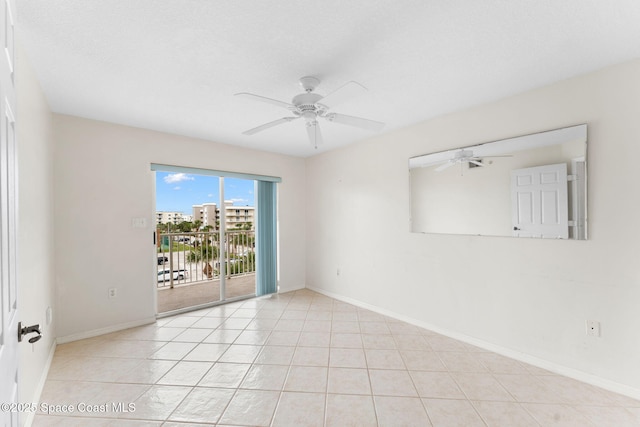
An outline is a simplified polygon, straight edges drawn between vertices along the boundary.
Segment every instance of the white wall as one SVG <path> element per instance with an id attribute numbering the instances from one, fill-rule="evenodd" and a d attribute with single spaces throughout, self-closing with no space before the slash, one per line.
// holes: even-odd
<path id="1" fill-rule="evenodd" d="M 448 115 L 307 160 L 307 286 L 371 305 L 440 329 L 595 376 L 640 395 L 640 271 L 637 260 L 640 253 L 640 193 L 636 188 L 640 147 L 640 61 L 635 61 L 455 114 Z M 588 122 L 589 241 L 567 241 L 417 234 L 409 233 L 409 177 L 406 160 L 413 156 Z M 601 321 L 602 338 L 585 336 L 585 319 Z"/>
<path id="2" fill-rule="evenodd" d="M 284 291 L 305 287 L 305 164 L 303 159 L 249 150 L 216 143 L 61 115 L 53 115 L 56 145 L 55 164 L 56 207 L 55 212 L 55 248 L 59 314 L 58 335 L 64 340 L 95 331 L 144 321 L 154 317 L 155 258 L 152 234 L 155 224 L 155 198 L 154 175 L 150 170 L 150 163 L 167 164 L 277 176 L 283 177 L 279 189 L 280 291 Z M 131 228 L 132 218 L 147 218 L 147 229 Z M 108 300 L 108 290 L 117 287 L 118 298 Z"/>
<path id="3" fill-rule="evenodd" d="M 32 402 L 47 365 L 47 361 L 56 337 L 55 307 L 55 290 L 53 254 L 53 155 L 52 120 L 49 108 L 31 68 L 22 51 L 18 50 L 16 71 L 17 97 L 17 112 L 16 116 L 18 149 L 19 187 L 19 238 L 18 256 L 19 310 L 20 320 L 27 325 L 39 323 L 43 336 L 40 341 L 32 345 L 24 341 L 20 343 L 19 374 L 20 381 L 19 402 Z M 49 306 L 53 308 L 54 320 L 50 325 L 46 324 L 46 311 Z"/>

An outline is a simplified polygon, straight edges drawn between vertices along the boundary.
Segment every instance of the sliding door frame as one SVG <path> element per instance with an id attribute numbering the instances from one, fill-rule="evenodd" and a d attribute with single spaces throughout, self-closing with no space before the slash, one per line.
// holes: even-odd
<path id="1" fill-rule="evenodd" d="M 264 247 L 277 248 L 277 188 L 276 184 L 282 181 L 280 177 L 251 174 L 236 172 L 151 163 L 150 167 L 152 172 L 169 172 L 211 176 L 219 177 L 220 211 L 220 275 L 220 300 L 162 313 L 157 313 L 157 286 L 154 282 L 154 298 L 156 310 L 156 317 L 160 318 L 176 314 L 214 306 L 263 295 L 266 293 L 258 294 L 258 282 L 262 283 L 275 281 L 270 289 L 273 293 L 277 292 L 277 273 L 278 269 L 276 253 L 271 253 L 267 255 L 269 262 L 276 264 L 265 268 L 265 263 L 260 260 L 261 256 L 259 248 L 256 247 L 257 264 L 264 267 L 256 269 L 256 287 L 253 295 L 241 296 L 226 299 L 226 246 L 223 241 L 226 236 L 226 211 L 224 203 L 224 177 L 253 180 L 256 193 L 256 213 L 257 217 L 256 226 L 256 240 L 260 231 L 259 219 L 261 215 L 259 187 L 260 182 L 273 185 L 273 205 L 267 207 L 274 210 L 266 215 L 272 218 L 273 223 L 265 227 L 264 222 L 262 227 L 267 228 L 268 232 L 262 235 L 263 240 L 266 238 L 274 240 Z M 260 273 L 269 275 L 268 279 L 259 279 Z M 158 201 L 154 201 L 154 209 Z M 270 275 L 276 275 L 272 279 Z M 263 219 L 266 214 L 262 213 Z"/>

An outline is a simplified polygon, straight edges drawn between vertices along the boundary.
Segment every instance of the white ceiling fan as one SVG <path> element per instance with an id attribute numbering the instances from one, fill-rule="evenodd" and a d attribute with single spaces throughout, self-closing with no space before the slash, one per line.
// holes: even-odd
<path id="1" fill-rule="evenodd" d="M 503 157 L 513 157 L 510 155 L 482 156 L 476 156 L 472 150 L 460 149 L 454 153 L 453 157 L 445 161 L 439 166 L 434 170 L 438 172 L 442 171 L 457 164 L 463 165 L 464 163 L 468 163 L 480 167 L 485 167 L 483 160 L 484 158 Z"/>
<path id="2" fill-rule="evenodd" d="M 462 149 L 455 152 L 453 157 L 447 160 L 442 164 L 435 169 L 436 173 L 442 171 L 457 164 L 462 164 L 466 162 L 473 164 L 477 166 L 484 167 L 484 164 L 482 164 L 482 158 L 473 155 L 473 150 L 468 150 Z"/>
<path id="3" fill-rule="evenodd" d="M 359 94 L 367 90 L 364 86 L 351 80 L 325 97 L 313 92 L 320 83 L 319 79 L 309 76 L 300 78 L 299 82 L 305 92 L 295 96 L 290 103 L 250 93 L 236 93 L 237 96 L 272 104 L 289 110 L 294 116 L 284 117 L 248 130 L 242 133 L 246 135 L 251 135 L 281 124 L 304 118 L 308 136 L 312 145 L 316 148 L 323 140 L 317 118 L 322 118 L 328 121 L 361 128 L 372 131 L 380 131 L 385 125 L 384 123 L 363 118 L 330 112 L 331 108 L 351 97 Z"/>

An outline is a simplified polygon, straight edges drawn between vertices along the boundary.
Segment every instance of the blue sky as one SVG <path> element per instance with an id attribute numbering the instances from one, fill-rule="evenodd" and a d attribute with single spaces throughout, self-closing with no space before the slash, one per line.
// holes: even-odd
<path id="1" fill-rule="evenodd" d="M 212 176 L 165 172 L 156 172 L 156 211 L 175 211 L 187 214 L 192 214 L 192 205 L 206 203 L 217 203 L 220 207 L 219 192 L 219 178 Z M 225 178 L 225 187 L 224 192 L 225 200 L 232 200 L 236 206 L 254 206 L 254 181 L 234 178 Z"/>

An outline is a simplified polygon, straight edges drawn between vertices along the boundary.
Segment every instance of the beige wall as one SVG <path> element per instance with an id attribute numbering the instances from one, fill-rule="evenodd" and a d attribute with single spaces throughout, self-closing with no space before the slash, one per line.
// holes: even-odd
<path id="1" fill-rule="evenodd" d="M 375 307 L 497 349 L 576 374 L 640 396 L 640 313 L 640 271 L 637 266 L 640 252 L 640 192 L 635 191 L 640 147 L 640 61 L 634 61 L 479 107 L 431 120 L 341 149 L 307 159 L 307 286 Z M 420 234 L 409 233 L 409 177 L 407 165 L 408 157 L 582 123 L 589 124 L 589 241 L 566 241 Z M 600 320 L 603 330 L 600 339 L 585 335 L 585 319 Z"/>
<path id="2" fill-rule="evenodd" d="M 77 338 L 84 334 L 152 319 L 155 315 L 154 296 L 154 278 L 156 265 L 152 235 L 154 227 L 155 198 L 154 174 L 150 169 L 151 163 L 223 170 L 283 177 L 278 187 L 280 291 L 286 291 L 305 287 L 305 223 L 302 215 L 305 205 L 304 159 L 248 150 L 216 143 L 61 115 L 53 115 L 56 144 L 55 169 L 56 207 L 55 211 L 57 283 L 59 299 L 59 335 L 62 339 Z M 132 228 L 133 218 L 147 218 L 147 228 Z M 112 287 L 117 288 L 118 298 L 109 299 L 107 290 Z"/>
<path id="3" fill-rule="evenodd" d="M 42 384 L 48 359 L 57 335 L 56 327 L 57 309 L 55 302 L 54 233 L 53 207 L 54 203 L 53 182 L 53 162 L 54 146 L 53 142 L 51 116 L 49 108 L 31 68 L 22 51 L 18 49 L 16 74 L 17 92 L 17 126 L 19 185 L 19 237 L 18 256 L 19 310 L 20 320 L 26 324 L 40 324 L 43 338 L 35 344 L 20 342 L 19 375 L 20 381 L 19 402 L 33 402 L 34 395 Z M 50 325 L 46 321 L 46 309 L 52 307 L 53 321 Z"/>

